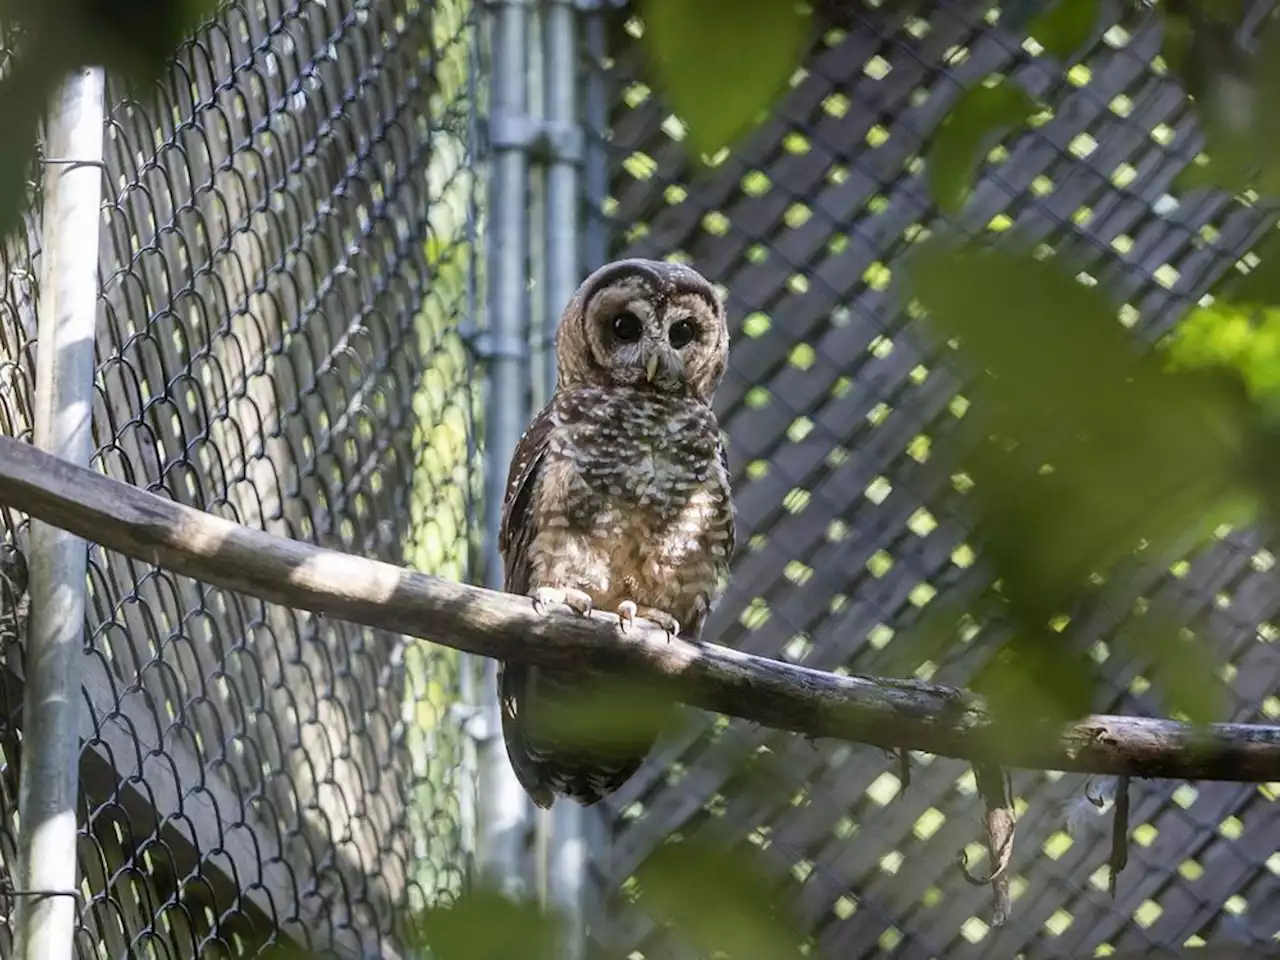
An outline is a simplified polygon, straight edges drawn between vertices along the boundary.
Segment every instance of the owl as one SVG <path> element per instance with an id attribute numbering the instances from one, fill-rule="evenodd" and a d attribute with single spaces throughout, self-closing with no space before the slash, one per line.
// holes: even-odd
<path id="1" fill-rule="evenodd" d="M 696 641 L 724 583 L 735 544 L 734 514 L 724 448 L 711 402 L 726 368 L 729 338 L 724 307 L 710 283 L 694 269 L 672 263 L 629 258 L 599 268 L 582 283 L 564 311 L 556 334 L 558 385 L 548 404 L 534 419 L 516 447 L 508 474 L 499 539 L 506 591 L 529 596 L 540 611 L 549 603 L 563 603 L 584 616 L 596 609 L 615 612 L 624 631 L 637 616 L 657 623 L 670 635 Z M 633 717 L 616 736 L 594 736 L 556 723 L 557 712 L 583 694 L 584 678 L 573 671 L 506 663 L 499 665 L 499 692 L 504 741 L 517 778 L 537 805 L 547 809 L 560 794 L 587 807 L 618 789 L 639 768 L 662 730 L 657 718 Z M 627 711 L 625 698 L 610 702 L 614 711 Z"/>

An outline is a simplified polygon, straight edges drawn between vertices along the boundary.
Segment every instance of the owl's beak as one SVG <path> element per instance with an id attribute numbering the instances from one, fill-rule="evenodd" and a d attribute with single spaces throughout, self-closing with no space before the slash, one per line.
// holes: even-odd
<path id="1" fill-rule="evenodd" d="M 645 362 L 646 378 L 648 382 L 652 382 L 658 369 L 660 362 L 660 358 L 656 352 L 650 354 Z"/>

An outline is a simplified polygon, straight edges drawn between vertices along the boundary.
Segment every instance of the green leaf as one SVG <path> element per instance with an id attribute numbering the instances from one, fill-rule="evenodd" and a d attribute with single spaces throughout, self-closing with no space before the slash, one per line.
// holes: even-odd
<path id="1" fill-rule="evenodd" d="M 1060 691 L 1044 712 L 1079 709 L 1086 697 L 1088 676 L 1047 627 L 1054 618 L 1072 609 L 1095 573 L 1105 576 L 1136 551 L 1158 563 L 1182 554 L 1203 531 L 1206 518 L 1238 514 L 1242 496 L 1250 493 L 1247 471 L 1256 418 L 1239 377 L 1232 371 L 1167 371 L 1162 355 L 1139 352 L 1100 289 L 1082 285 L 1055 264 L 1002 252 L 952 245 L 937 237 L 919 247 L 908 266 L 908 278 L 931 323 L 945 338 L 959 338 L 961 355 L 980 376 L 967 420 L 979 439 L 964 450 L 956 467 L 969 475 L 979 554 L 999 578 L 1013 633 L 1008 661 L 987 681 L 1009 708 L 1026 709 L 1024 691 Z"/>
<path id="2" fill-rule="evenodd" d="M 675 113 L 686 123 L 692 148 L 706 155 L 713 154 L 748 130 L 786 88 L 789 78 L 800 64 L 809 35 L 811 17 L 808 8 L 783 0 L 645 0 L 641 11 L 645 27 L 644 38 L 657 81 Z"/>
<path id="3" fill-rule="evenodd" d="M 1060 60 L 1065 60 L 1082 52 L 1082 47 L 1094 34 L 1099 18 L 1100 0 L 1051 0 L 1051 5 L 1030 23 L 1026 32 L 1042 45 L 1048 54 Z"/>
<path id="4" fill-rule="evenodd" d="M 1183 191 L 1209 185 L 1238 193 L 1252 189 L 1269 196 L 1280 195 L 1280 115 L 1268 107 L 1274 91 L 1280 88 L 1280 26 L 1272 19 L 1259 36 L 1257 52 L 1250 56 L 1234 42 L 1234 29 L 1218 21 L 1192 19 L 1182 71 L 1184 82 L 1193 97 L 1196 113 L 1205 137 L 1208 164 L 1198 163 L 1186 167 L 1175 180 L 1173 190 Z"/>
<path id="5" fill-rule="evenodd" d="M 560 697 L 543 705 L 539 717 L 539 725 L 547 737 L 557 742 L 574 743 L 588 751 L 617 751 L 622 757 L 644 752 L 671 719 L 675 706 L 668 697 L 648 684 L 623 677 L 585 674 L 572 695 Z"/>
<path id="6" fill-rule="evenodd" d="M 984 403 L 974 406 L 987 431 L 1015 443 L 1012 454 L 991 444 L 975 451 L 975 465 L 1001 483 L 1013 472 L 1034 474 L 1010 484 L 1014 502 L 996 500 L 1001 515 L 1027 509 L 1023 530 L 1050 533 L 1058 540 L 1043 561 L 1067 579 L 1080 577 L 1131 548 L 1116 537 L 1161 543 L 1179 535 L 1190 510 L 1204 510 L 1231 487 L 1239 464 L 1242 396 L 1232 396 L 1215 377 L 1167 372 L 1159 355 L 1139 353 L 1100 289 L 1082 285 L 1054 263 L 973 248 L 951 249 L 936 239 L 919 248 L 909 269 L 916 295 L 935 326 L 950 337 L 960 337 L 967 358 L 991 374 L 982 381 Z M 1013 583 L 1025 573 L 1012 570 Z"/>
<path id="7" fill-rule="evenodd" d="M 1224 301 L 1217 301 L 1212 305 L 1195 309 L 1179 323 L 1169 338 L 1165 348 L 1169 370 L 1203 369 L 1222 366 L 1244 368 L 1249 364 L 1249 357 L 1255 352 L 1263 313 L 1253 308 L 1236 306 Z"/>
<path id="8" fill-rule="evenodd" d="M 1138 670 L 1145 670 L 1144 660 L 1152 665 L 1149 673 L 1166 713 L 1184 713 L 1194 723 L 1210 723 L 1228 719 L 1229 691 L 1219 677 L 1223 659 L 1213 655 L 1207 644 L 1179 626 L 1177 612 L 1172 609 L 1157 608 L 1123 625 L 1116 641 L 1134 650 L 1140 659 Z"/>
<path id="9" fill-rule="evenodd" d="M 999 652 L 981 667 L 970 682 L 971 689 L 982 697 L 995 722 L 993 733 L 999 747 L 1016 751 L 1039 737 L 1054 738 L 1059 734 L 1063 725 L 1090 711 L 1098 678 L 1096 669 L 1084 654 L 1068 645 L 1063 637 L 1044 630 L 1032 634 L 1022 633 L 1012 636 Z"/>
<path id="10" fill-rule="evenodd" d="M 0 237 L 8 238 L 20 227 L 22 214 L 30 205 L 29 187 L 33 180 L 39 190 L 37 135 L 42 113 L 60 77 L 38 61 L 15 57 L 15 61 L 0 84 L 0 128 L 5 130 L 4 142 L 0 147 Z"/>
<path id="11" fill-rule="evenodd" d="M 936 662 L 944 658 L 962 642 L 961 635 L 979 623 L 983 598 L 974 599 L 968 596 L 944 593 L 926 605 L 917 620 L 902 630 L 882 652 L 871 668 L 877 675 L 888 677 L 909 677 L 927 662 Z"/>
<path id="12" fill-rule="evenodd" d="M 1246 274 L 1233 273 L 1227 281 L 1221 284 L 1220 297 L 1238 303 L 1251 303 L 1280 306 L 1280 231 L 1273 226 L 1261 240 L 1250 251 L 1260 261 Z"/>
<path id="13" fill-rule="evenodd" d="M 1005 79 L 991 86 L 978 86 L 967 91 L 958 101 L 935 138 L 929 158 L 929 182 L 935 201 L 944 212 L 954 214 L 961 208 L 970 188 L 970 182 L 982 156 L 997 138 L 1010 128 L 1024 122 L 1037 108 L 1031 97 L 1017 85 Z"/>
<path id="14" fill-rule="evenodd" d="M 518 957 L 522 960 L 554 960 L 559 956 L 558 943 L 561 934 L 559 924 L 554 917 L 542 914 L 534 904 L 516 903 L 491 890 L 480 889 L 466 893 L 451 905 L 425 910 L 413 919 L 413 939 L 418 948 L 425 948 L 432 960 L 507 960 Z"/>
<path id="15" fill-rule="evenodd" d="M 1165 10 L 1161 25 L 1161 55 L 1170 74 L 1186 85 L 1188 58 L 1193 32 L 1188 16 Z"/>
<path id="16" fill-rule="evenodd" d="M 801 937 L 781 905 L 787 901 L 781 884 L 763 871 L 759 852 L 752 846 L 732 848 L 697 839 L 668 843 L 658 848 L 636 873 L 639 889 L 638 905 L 656 919 L 671 924 L 678 935 L 698 952 L 729 960 L 800 960 L 799 944 Z"/>
<path id="17" fill-rule="evenodd" d="M 96 0 L 44 0 L 40 3 L 0 3 L 0 29 L 9 55 L 7 72 L 0 84 L 0 126 L 6 133 L 0 152 L 0 232 L 6 237 L 18 226 L 20 215 L 28 200 L 26 181 L 32 176 L 38 122 L 65 74 L 88 65 L 102 65 L 116 79 L 125 79 L 139 96 L 154 97 L 154 90 L 147 88 L 166 70 L 177 49 L 216 9 L 216 0 Z"/>
<path id="18" fill-rule="evenodd" d="M 1167 367 L 1172 371 L 1229 369 L 1239 374 L 1250 395 L 1264 408 L 1280 410 L 1280 309 L 1254 303 L 1236 304 L 1220 298 L 1209 306 L 1196 308 L 1180 322 L 1166 344 Z"/>

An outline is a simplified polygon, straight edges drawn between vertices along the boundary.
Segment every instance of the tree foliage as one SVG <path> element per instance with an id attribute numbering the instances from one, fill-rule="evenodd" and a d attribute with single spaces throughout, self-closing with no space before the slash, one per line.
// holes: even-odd
<path id="1" fill-rule="evenodd" d="M 1032 735 L 1027 719 L 1064 720 L 1087 710 L 1094 696 L 1094 664 L 1059 635 L 1083 596 L 1129 558 L 1167 565 L 1215 531 L 1254 520 L 1272 504 L 1280 505 L 1268 478 L 1274 411 L 1280 398 L 1280 284 L 1266 268 L 1224 284 L 1215 303 L 1192 313 L 1165 353 L 1145 354 L 1118 321 L 1118 305 L 1103 288 L 1085 286 L 1054 260 L 987 249 L 979 240 L 925 233 L 910 256 L 904 293 L 935 332 L 957 347 L 955 360 L 972 380 L 975 401 L 967 418 L 971 443 L 956 448 L 953 469 L 970 483 L 975 533 L 998 586 L 979 612 L 1006 625 L 1010 639 L 984 673 L 979 686 L 1008 717 L 1011 735 Z M 1145 11 L 1163 20 L 1165 68 L 1183 82 L 1199 112 L 1206 145 L 1182 183 L 1266 196 L 1274 189 L 1277 118 L 1257 105 L 1280 80 L 1280 29 L 1268 20 L 1248 53 L 1233 39 L 1244 9 L 1239 4 L 1176 0 Z M 1050 110 L 1012 76 L 993 75 L 961 92 L 925 152 L 928 184 L 940 213 L 958 215 L 990 150 Z M 730 128 L 749 136 L 751 121 L 770 105 L 736 89 L 728 113 L 709 121 L 711 76 L 693 82 L 671 66 L 668 27 L 647 34 L 654 74 L 696 146 L 719 145 Z M 1098 0 L 1014 0 L 1002 9 L 1001 26 L 1030 37 L 1037 56 L 1065 66 L 1083 55 L 1103 32 Z M 1154 640 L 1155 613 L 1121 633 L 1162 678 L 1167 710 L 1209 720 L 1222 702 L 1211 684 L 1188 682 L 1189 664 L 1203 678 L 1213 664 L 1200 646 Z M 733 0 L 698 0 L 697 33 L 736 42 L 742 30 Z M 974 613 L 942 607 L 927 619 L 928 646 L 955 635 L 939 618 Z M 767 17 L 775 29 L 798 8 L 778 2 Z M 1258 252 L 1270 265 L 1275 237 Z"/>
<path id="2" fill-rule="evenodd" d="M 6 131 L 0 153 L 0 235 L 8 236 L 16 227 L 29 192 L 28 183 L 37 154 L 37 133 L 44 111 L 58 85 L 70 71 L 87 66 L 101 66 L 136 89 L 144 89 L 164 73 L 178 46 L 215 10 L 215 0 L 0 0 L 0 61 L 6 66 L 0 78 L 0 129 Z"/>

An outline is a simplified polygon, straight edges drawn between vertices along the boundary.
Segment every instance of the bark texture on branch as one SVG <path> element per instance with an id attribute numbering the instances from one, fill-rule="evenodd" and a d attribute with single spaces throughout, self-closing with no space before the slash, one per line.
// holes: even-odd
<path id="1" fill-rule="evenodd" d="M 13 438 L 0 438 L 0 502 L 137 560 L 268 601 L 427 640 L 479 655 L 538 664 L 612 672 L 664 685 L 673 697 L 695 706 L 806 735 L 931 753 L 993 765 L 1139 776 L 1260 782 L 1280 780 L 1280 727 L 1230 723 L 1200 728 L 1169 720 L 1102 715 L 1089 716 L 1037 741 L 997 737 L 979 701 L 965 690 L 922 682 L 837 675 L 743 653 L 713 644 L 670 640 L 658 626 L 640 620 L 623 635 L 613 615 L 537 614 L 527 599 L 445 580 L 259 531 L 182 505 L 55 458 Z"/>

